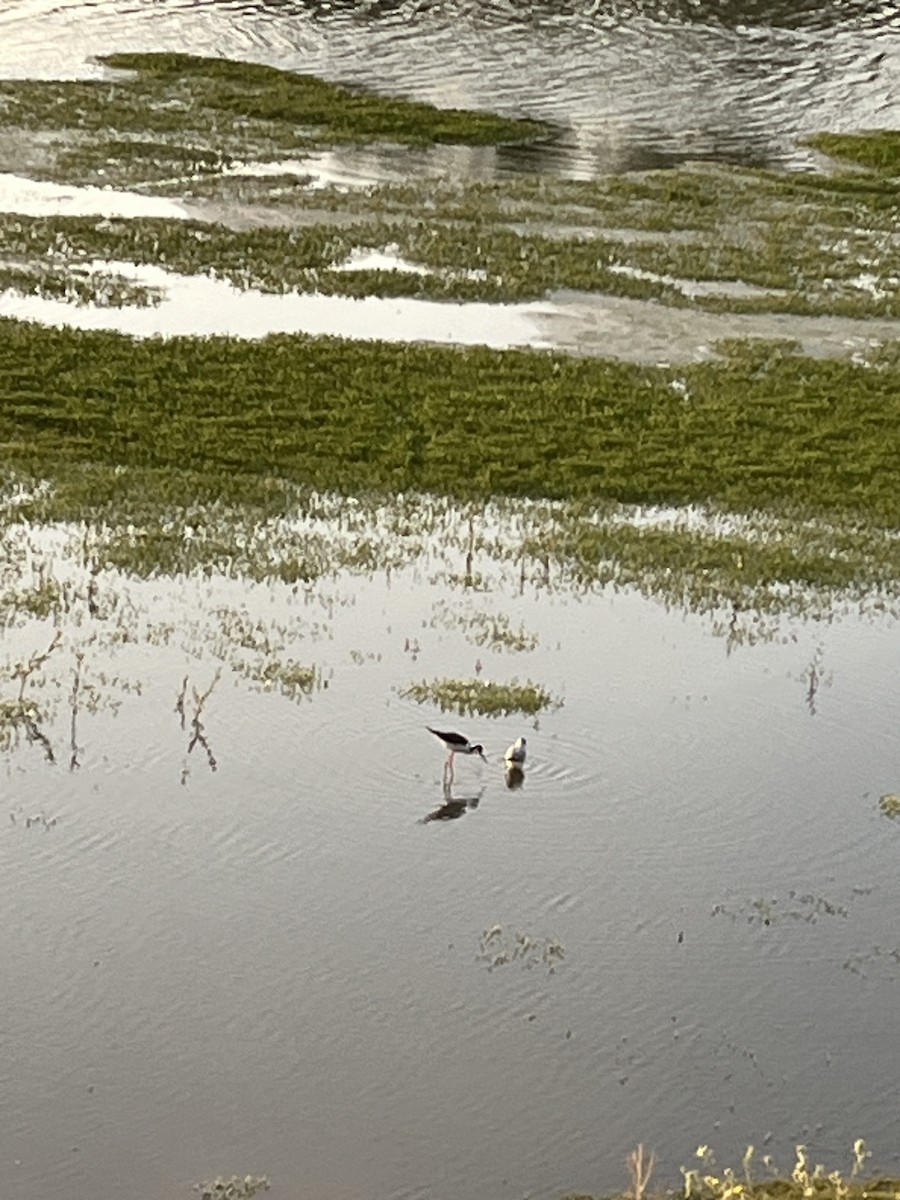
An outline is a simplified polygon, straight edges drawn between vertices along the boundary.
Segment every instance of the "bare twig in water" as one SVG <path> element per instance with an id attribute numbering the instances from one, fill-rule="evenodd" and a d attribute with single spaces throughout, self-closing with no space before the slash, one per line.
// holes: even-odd
<path id="1" fill-rule="evenodd" d="M 42 652 L 36 652 L 26 661 L 16 663 L 13 667 L 4 670 L 4 676 L 12 680 L 18 680 L 18 695 L 15 700 L 5 700 L 0 703 L 2 714 L 2 739 L 5 746 L 18 736 L 17 731 L 23 728 L 28 742 L 39 744 L 43 749 L 46 762 L 55 763 L 55 756 L 50 740 L 40 727 L 44 715 L 35 701 L 25 697 L 26 689 L 31 679 L 58 647 L 62 640 L 62 632 L 57 630 L 48 648 Z"/>
<path id="2" fill-rule="evenodd" d="M 649 1158 L 645 1161 L 643 1144 L 639 1143 L 626 1158 L 626 1164 L 631 1180 L 631 1187 L 629 1195 L 635 1200 L 642 1200 L 646 1193 L 646 1189 L 653 1173 L 656 1163 L 655 1152 L 650 1153 Z"/>
<path id="3" fill-rule="evenodd" d="M 77 651 L 75 657 L 75 665 L 71 703 L 70 746 L 69 770 L 71 772 L 80 767 L 79 755 L 80 751 L 77 741 L 77 721 L 80 708 L 80 697 L 82 678 L 82 667 L 84 659 L 84 651 Z"/>
<path id="4" fill-rule="evenodd" d="M 213 773 L 217 770 L 217 761 L 205 733 L 202 716 L 206 704 L 221 676 L 221 668 L 218 668 L 208 688 L 201 694 L 195 686 L 191 688 L 194 705 L 194 713 L 190 722 L 192 733 L 187 749 L 188 757 L 199 743 L 206 755 L 208 766 Z M 176 703 L 176 712 L 180 713 L 182 729 L 185 727 L 184 699 L 189 677 L 185 677 L 181 692 Z M 181 783 L 186 784 L 189 774 L 186 759 L 182 769 Z"/>
<path id="5" fill-rule="evenodd" d="M 87 603 L 89 615 L 95 619 L 99 614 L 99 606 L 97 600 L 99 588 L 97 580 L 97 568 L 95 567 L 91 575 L 87 590 Z"/>
<path id="6" fill-rule="evenodd" d="M 185 700 L 189 679 L 187 675 L 183 678 L 181 690 L 177 697 L 174 710 L 180 717 L 180 727 L 184 731 L 186 721 L 185 712 Z"/>
<path id="7" fill-rule="evenodd" d="M 27 739 L 31 743 L 39 743 L 43 748 L 46 761 L 51 764 L 55 763 L 55 755 L 49 739 L 42 731 L 33 717 L 27 715 L 24 720 Z"/>
<path id="8" fill-rule="evenodd" d="M 19 693 L 18 700 L 24 700 L 24 692 L 29 679 L 50 657 L 60 644 L 62 637 L 62 630 L 57 630 L 47 650 L 42 653 L 35 653 L 26 663 L 18 663 L 12 673 L 12 679 L 19 679 Z"/>

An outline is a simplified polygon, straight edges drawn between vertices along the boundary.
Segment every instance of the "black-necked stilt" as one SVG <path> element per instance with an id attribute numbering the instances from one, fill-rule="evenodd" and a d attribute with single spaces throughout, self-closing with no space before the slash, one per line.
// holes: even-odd
<path id="1" fill-rule="evenodd" d="M 437 730 L 430 727 L 425 728 L 443 742 L 449 752 L 447 763 L 452 768 L 453 757 L 457 754 L 469 755 L 476 754 L 486 762 L 482 744 L 471 744 L 468 739 L 462 735 L 454 732 L 446 732 Z"/>
<path id="2" fill-rule="evenodd" d="M 523 765 L 526 759 L 526 737 L 519 737 L 513 744 L 508 747 L 505 754 L 505 763 L 510 764 Z"/>

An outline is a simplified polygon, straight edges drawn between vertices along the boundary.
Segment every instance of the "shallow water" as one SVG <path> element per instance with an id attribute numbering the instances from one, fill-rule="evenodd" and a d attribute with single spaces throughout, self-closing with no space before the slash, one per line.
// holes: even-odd
<path id="1" fill-rule="evenodd" d="M 721 315 L 601 294 L 559 291 L 542 300 L 522 303 L 449 302 L 397 297 L 351 297 L 305 293 L 272 294 L 253 288 L 238 288 L 225 280 L 177 274 L 155 266 L 97 260 L 90 267 L 150 290 L 154 302 L 135 305 L 94 304 L 0 290 L 0 316 L 84 329 L 110 329 L 140 337 L 228 335 L 256 339 L 272 333 L 297 333 L 390 341 L 544 349 L 644 363 L 686 363 L 716 358 L 716 342 L 731 337 L 795 339 L 804 353 L 816 357 L 864 356 L 877 346 L 900 336 L 900 321 L 769 313 Z M 423 270 L 389 255 L 360 253 L 347 263 L 347 269 Z"/>
<path id="2" fill-rule="evenodd" d="M 240 290 L 224 280 L 174 274 L 158 267 L 121 263 L 94 264 L 147 288 L 158 289 L 159 302 L 152 305 L 113 307 L 0 292 L 0 316 L 87 329 L 114 329 L 137 336 L 199 336 L 222 334 L 256 339 L 277 331 L 406 342 L 421 341 L 506 348 L 513 346 L 549 346 L 540 331 L 541 317 L 554 307 L 545 301 L 522 304 L 454 303 L 405 298 L 355 297 L 299 293 L 273 294 L 250 288 Z"/>
<path id="3" fill-rule="evenodd" d="M 751 1140 L 789 1170 L 797 1140 L 832 1167 L 848 1168 L 853 1138 L 866 1136 L 878 1168 L 898 1168 L 896 1141 L 897 826 L 878 812 L 879 795 L 900 790 L 896 713 L 897 627 L 849 616 L 833 623 L 785 624 L 778 640 L 734 649 L 703 621 L 624 591 L 577 595 L 519 581 L 517 571 L 477 560 L 491 587 L 483 594 L 460 589 L 466 556 L 440 537 L 424 559 L 389 576 L 331 578 L 308 589 L 219 580 L 97 580 L 101 616 L 92 618 L 80 552 L 38 544 L 37 561 L 75 582 L 59 645 L 26 689 L 51 710 L 39 733 L 0 752 L 7 812 L 0 827 L 0 958 L 6 966 L 0 1123 L 5 1195 L 17 1200 L 189 1195 L 190 1184 L 219 1173 L 268 1172 L 276 1195 L 324 1199 L 546 1196 L 621 1188 L 625 1155 L 639 1140 L 656 1149 L 667 1184 L 701 1141 L 734 1166 Z M 417 166 L 479 177 L 537 168 L 577 177 L 701 157 L 806 166 L 794 140 L 805 131 L 900 125 L 896 5 L 619 5 L 277 4 L 25 0 L 0 12 L 0 73 L 15 77 L 102 74 L 90 56 L 118 49 L 180 49 L 245 57 L 432 100 L 548 117 L 563 126 L 558 142 L 535 150 L 446 150 Z M 537 720 L 458 718 L 400 696 L 413 680 L 476 672 L 487 678 L 533 677 L 564 702 Z M 618 336 L 653 358 L 674 358 L 670 333 L 622 302 L 558 298 L 541 335 L 607 349 Z M 294 701 L 245 679 L 216 609 L 245 610 L 282 649 L 319 673 L 311 696 Z M 535 650 L 513 654 L 473 643 L 470 616 L 501 613 L 540 638 Z M 485 741 L 490 764 L 459 760 L 449 797 L 442 784 L 442 751 L 424 725 L 460 729 Z M 0 664 L 20 662 L 52 644 L 53 623 L 17 617 L 0 635 Z M 507 788 L 501 752 L 523 732 L 530 750 L 522 788 Z M 395 177 L 404 167 L 391 158 L 337 165 L 342 180 Z M 487 967 L 483 933 L 500 925 L 488 953 L 514 949 L 518 933 L 535 939 L 533 957 Z M 566 955 L 551 975 L 540 948 L 560 943 Z M 852 349 L 846 323 L 815 335 Z M 699 331 L 679 331 L 680 344 L 702 354 Z M 0 701 L 17 695 L 18 682 L 2 678 Z M 4 590 L 23 585 L 3 561 Z"/>
<path id="4" fill-rule="evenodd" d="M 580 595 L 519 581 L 517 568 L 474 557 L 487 590 L 473 594 L 451 581 L 467 568 L 452 536 L 439 535 L 423 559 L 390 575 L 330 578 L 306 589 L 223 580 L 137 581 L 101 573 L 91 618 L 81 557 L 38 540 L 35 562 L 74 585 L 61 643 L 26 691 L 51 709 L 41 741 L 21 740 L 2 756 L 8 817 L 0 832 L 1 953 L 8 973 L 0 1121 L 10 1197 L 97 1196 L 187 1194 L 188 1184 L 216 1173 L 268 1172 L 281 1196 L 538 1195 L 609 1190 L 625 1182 L 619 1164 L 638 1139 L 658 1150 L 668 1183 L 701 1140 L 736 1165 L 747 1141 L 767 1146 L 786 1167 L 797 1139 L 832 1166 L 848 1164 L 853 1138 L 865 1134 L 880 1166 L 896 1165 L 893 1119 L 898 1077 L 891 1049 L 896 1006 L 897 827 L 877 810 L 880 793 L 900 790 L 894 695 L 899 664 L 895 627 L 848 618 L 833 624 L 785 625 L 778 640 L 735 650 L 704 622 L 625 592 Z M 402 698 L 411 681 L 477 672 L 484 678 L 539 680 L 563 705 L 537 718 L 461 718 Z M 220 609 L 243 612 L 292 658 L 317 668 L 317 686 L 299 702 L 260 688 L 227 664 L 253 655 L 224 635 Z M 458 758 L 449 795 L 442 784 L 443 751 L 424 725 L 459 729 L 485 743 L 489 764 Z M 521 654 L 474 643 L 476 613 L 504 616 L 540 641 Z M 52 625 L 20 617 L 3 633 L 0 662 L 23 660 L 51 644 Z M 521 733 L 530 745 L 523 786 L 507 788 L 501 753 Z M 482 936 L 498 924 L 489 952 L 513 951 L 518 933 L 535 939 L 531 957 L 488 968 Z M 551 973 L 541 951 L 559 942 L 566 955 Z M 73 724 L 76 654 L 84 654 Z"/>

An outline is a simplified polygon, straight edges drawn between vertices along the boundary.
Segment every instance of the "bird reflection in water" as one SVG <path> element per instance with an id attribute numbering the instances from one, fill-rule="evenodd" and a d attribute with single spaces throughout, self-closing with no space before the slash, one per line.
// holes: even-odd
<path id="1" fill-rule="evenodd" d="M 505 777 L 506 787 L 511 790 L 517 790 L 523 786 L 525 775 L 523 767 L 517 763 L 507 761 L 505 765 Z"/>
<path id="2" fill-rule="evenodd" d="M 515 790 L 521 787 L 524 781 L 524 765 L 527 755 L 527 744 L 525 736 L 521 736 L 506 750 L 504 758 L 506 787 L 511 790 Z"/>
<path id="3" fill-rule="evenodd" d="M 423 823 L 434 821 L 447 821 L 456 819 L 464 815 L 467 810 L 478 808 L 484 789 L 480 789 L 477 793 L 462 797 L 454 797 L 452 793 L 452 780 L 445 775 L 443 783 L 443 803 L 423 818 Z"/>

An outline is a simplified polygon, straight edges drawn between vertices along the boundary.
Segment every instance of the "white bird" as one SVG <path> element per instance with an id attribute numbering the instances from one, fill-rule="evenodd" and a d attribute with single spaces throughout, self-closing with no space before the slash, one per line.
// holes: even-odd
<path id="1" fill-rule="evenodd" d="M 526 737 L 519 737 L 513 744 L 509 746 L 505 753 L 505 763 L 512 764 L 523 765 L 526 759 Z"/>

